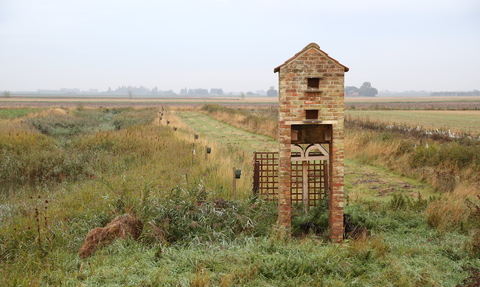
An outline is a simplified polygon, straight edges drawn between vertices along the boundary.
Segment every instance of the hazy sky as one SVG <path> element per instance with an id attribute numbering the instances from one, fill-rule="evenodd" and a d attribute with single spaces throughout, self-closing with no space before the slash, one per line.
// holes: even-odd
<path id="1" fill-rule="evenodd" d="M 321 49 L 350 69 L 346 76 L 346 85 L 360 86 L 366 80 L 379 90 L 464 90 L 480 89 L 480 0 L 222 0 L 0 0 L 0 91 L 72 88 L 105 90 L 123 85 L 153 87 L 163 90 L 171 89 L 178 93 L 181 88 L 222 88 L 226 91 L 254 91 L 278 85 L 278 76 L 272 71 L 311 42 L 317 43 Z"/>

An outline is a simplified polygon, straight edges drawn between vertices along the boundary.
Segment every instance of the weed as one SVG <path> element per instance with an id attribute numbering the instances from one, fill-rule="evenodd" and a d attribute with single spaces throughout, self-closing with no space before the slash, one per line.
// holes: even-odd
<path id="1" fill-rule="evenodd" d="M 407 196 L 402 194 L 394 193 L 391 199 L 389 204 L 389 208 L 392 210 L 411 210 L 416 212 L 421 211 L 426 209 L 428 205 L 433 199 L 427 200 L 429 199 L 423 199 L 421 193 L 418 193 L 417 199 L 416 200 L 412 200 L 411 198 Z"/>
<path id="2" fill-rule="evenodd" d="M 38 249 L 44 256 L 53 251 L 53 241 L 55 238 L 55 234 L 52 230 L 48 218 L 48 203 L 50 202 L 46 199 L 41 201 L 44 205 L 35 207 L 34 212 L 34 216 L 37 234 L 36 241 L 38 245 Z M 41 200 L 40 196 L 36 197 Z M 30 198 L 33 199 L 33 197 Z"/>

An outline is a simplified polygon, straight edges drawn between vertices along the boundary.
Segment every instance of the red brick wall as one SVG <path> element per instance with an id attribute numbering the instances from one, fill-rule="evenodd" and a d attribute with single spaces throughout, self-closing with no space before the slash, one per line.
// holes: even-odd
<path id="1" fill-rule="evenodd" d="M 288 231 L 291 227 L 291 188 L 290 184 L 291 178 L 291 121 L 305 121 L 305 110 L 315 109 L 319 111 L 319 121 L 334 121 L 332 135 L 332 141 L 330 145 L 330 172 L 331 186 L 329 196 L 329 224 L 331 241 L 338 242 L 343 239 L 344 183 L 344 73 L 349 70 L 327 55 L 315 44 L 311 44 L 277 69 L 279 73 L 279 210 L 279 226 Z M 308 77 L 320 77 L 319 89 L 312 92 L 307 92 Z"/>

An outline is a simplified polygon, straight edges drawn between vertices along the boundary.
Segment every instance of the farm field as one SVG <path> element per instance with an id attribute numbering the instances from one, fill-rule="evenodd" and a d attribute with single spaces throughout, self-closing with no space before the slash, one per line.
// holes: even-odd
<path id="1" fill-rule="evenodd" d="M 383 103 L 390 102 L 394 103 L 411 102 L 415 102 L 419 103 L 424 102 L 433 102 L 452 103 L 454 104 L 458 102 L 476 102 L 480 100 L 479 98 L 474 96 L 456 97 L 452 97 L 444 96 L 446 97 L 423 96 L 377 96 L 375 97 L 345 97 L 345 102 L 349 104 L 352 103 Z"/>
<path id="2" fill-rule="evenodd" d="M 346 109 L 388 110 L 396 109 L 397 110 L 401 109 L 410 110 L 480 110 L 480 99 L 477 97 L 433 97 L 425 96 L 423 97 L 373 97 L 369 98 L 363 97 L 358 98 L 356 97 L 345 97 L 345 105 Z"/>
<path id="3" fill-rule="evenodd" d="M 167 108 L 163 119 L 159 118 L 160 106 L 148 109 L 116 108 L 86 109 L 78 105 L 74 108 L 62 108 L 47 112 L 8 113 L 0 124 L 0 147 L 6 161 L 0 163 L 1 182 L 10 182 L 27 174 L 31 177 L 28 186 L 21 185 L 24 178 L 1 193 L 0 218 L 0 281 L 3 286 L 455 286 L 470 276 L 475 276 L 474 267 L 480 266 L 480 259 L 475 250 L 476 222 L 468 219 L 469 209 L 463 206 L 465 196 L 475 195 L 475 189 L 456 189 L 443 194 L 427 179 L 408 175 L 408 160 L 403 171 L 396 170 L 394 159 L 407 157 L 410 147 L 392 136 L 351 130 L 346 133 L 347 157 L 345 171 L 346 211 L 355 223 L 368 229 L 371 235 L 367 238 L 349 239 L 338 245 L 329 243 L 322 235 L 304 234 L 297 238 L 278 238 L 275 227 L 276 206 L 264 201 L 253 201 L 251 194 L 251 155 L 253 150 L 275 150 L 277 143 L 273 139 L 244 131 L 236 116 L 226 117 L 234 123 L 215 120 L 206 110 Z M 77 254 L 88 230 L 104 226 L 115 217 L 127 213 L 135 216 L 144 223 L 144 230 L 138 240 L 127 238 L 98 249 L 92 256 L 82 259 Z M 320 207 L 307 214 L 295 209 L 294 228 L 305 222 L 325 223 L 325 209 Z M 231 167 L 237 167 L 243 170 L 236 195 L 231 192 Z M 421 166 L 424 176 L 435 174 L 434 167 Z M 204 153 L 205 146 L 213 147 L 207 160 Z M 192 146 L 198 150 L 192 156 Z M 448 209 L 442 204 L 449 201 Z M 269 121 L 263 117 L 259 122 Z"/>
<path id="4" fill-rule="evenodd" d="M 75 108 L 78 104 L 89 108 L 120 108 L 129 107 L 144 108 L 161 106 L 172 106 L 183 107 L 188 106 L 192 107 L 197 106 L 201 106 L 206 103 L 220 103 L 224 105 L 236 107 L 259 106 L 269 106 L 278 104 L 277 98 L 271 97 L 246 97 L 243 100 L 239 97 L 205 97 L 183 98 L 179 97 L 171 98 L 136 98 L 132 99 L 119 97 L 115 98 L 89 97 L 35 97 L 30 97 L 26 96 L 22 97 L 0 98 L 0 108 L 28 108 L 53 107 L 51 106 Z"/>
<path id="5" fill-rule="evenodd" d="M 436 129 L 451 130 L 451 132 L 480 134 L 480 111 L 464 110 L 387 110 L 346 110 L 344 115 L 358 118 L 367 119 L 371 121 L 382 122 L 386 124 L 396 124 L 405 125 L 413 127 L 419 127 L 422 129 Z"/>

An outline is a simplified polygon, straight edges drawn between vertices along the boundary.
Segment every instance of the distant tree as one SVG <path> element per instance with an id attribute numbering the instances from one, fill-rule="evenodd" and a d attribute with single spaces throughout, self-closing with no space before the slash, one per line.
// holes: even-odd
<path id="1" fill-rule="evenodd" d="M 219 88 L 211 88 L 210 91 L 210 95 L 222 95 L 224 94 L 223 89 Z"/>
<path id="2" fill-rule="evenodd" d="M 9 98 L 11 95 L 12 94 L 8 91 L 6 91 L 3 93 L 6 98 Z"/>
<path id="3" fill-rule="evenodd" d="M 353 86 L 346 86 L 344 90 L 346 95 L 348 95 L 355 92 L 359 92 L 359 89 L 357 87 Z"/>
<path id="4" fill-rule="evenodd" d="M 255 93 L 255 94 L 263 96 L 267 95 L 266 94 L 266 93 L 263 89 L 261 90 L 257 90 Z"/>
<path id="5" fill-rule="evenodd" d="M 189 89 L 188 91 L 188 95 L 209 95 L 208 89 L 204 89 L 198 88 L 196 89 Z"/>
<path id="6" fill-rule="evenodd" d="M 242 100 L 246 99 L 245 98 L 245 95 L 242 91 L 240 95 Z"/>
<path id="7" fill-rule="evenodd" d="M 270 97 L 274 97 L 278 96 L 278 94 L 277 89 L 276 91 L 272 85 L 269 90 L 267 92 L 267 96 Z"/>
<path id="8" fill-rule="evenodd" d="M 377 89 L 372 87 L 370 82 L 364 82 L 360 88 L 359 89 L 360 96 L 367 97 L 374 97 L 378 94 L 378 90 Z"/>
<path id="9" fill-rule="evenodd" d="M 167 95 L 171 96 L 176 95 L 171 89 L 167 91 L 159 91 L 159 94 L 162 95 Z"/>
<path id="10" fill-rule="evenodd" d="M 254 93 L 250 91 L 245 94 L 248 96 L 253 96 L 254 94 Z"/>
<path id="11" fill-rule="evenodd" d="M 133 97 L 133 93 L 131 89 L 128 89 L 128 96 L 131 100 Z"/>
<path id="12" fill-rule="evenodd" d="M 158 92 L 158 87 L 154 87 L 152 90 L 152 94 L 154 95 L 158 94 L 159 90 Z"/>

